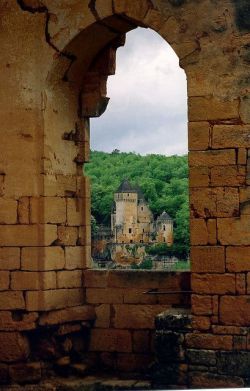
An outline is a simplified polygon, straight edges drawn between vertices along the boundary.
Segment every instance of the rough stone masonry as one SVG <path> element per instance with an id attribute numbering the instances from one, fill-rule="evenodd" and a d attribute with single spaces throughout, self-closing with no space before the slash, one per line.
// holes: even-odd
<path id="1" fill-rule="evenodd" d="M 187 76 L 188 88 L 189 142 L 192 284 L 192 328 L 183 334 L 185 360 L 180 363 L 187 386 L 245 386 L 249 384 L 250 336 L 250 111 L 250 8 L 247 0 L 29 0 L 2 0 L 0 5 L 1 23 L 0 123 L 1 128 L 0 163 L 0 382 L 36 382 L 54 371 L 74 370 L 83 373 L 83 367 L 79 367 L 85 360 L 94 364 L 100 361 L 110 368 L 118 368 L 123 371 L 145 367 L 151 354 L 150 342 L 155 314 L 173 306 L 183 306 L 183 295 L 157 300 L 142 294 L 146 288 L 184 289 L 186 276 L 165 274 L 128 276 L 113 273 L 100 275 L 88 269 L 90 254 L 90 192 L 88 180 L 82 174 L 82 167 L 89 157 L 89 118 L 101 115 L 107 106 L 106 83 L 108 76 L 115 72 L 115 51 L 124 41 L 125 34 L 138 26 L 150 28 L 158 32 L 174 49 Z M 106 344 L 98 346 L 101 334 Z"/>

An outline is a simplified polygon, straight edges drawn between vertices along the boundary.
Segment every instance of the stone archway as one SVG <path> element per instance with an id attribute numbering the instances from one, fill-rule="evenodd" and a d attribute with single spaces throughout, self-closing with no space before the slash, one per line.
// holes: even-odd
<path id="1" fill-rule="evenodd" d="M 191 385 L 243 385 L 248 376 L 247 369 L 230 368 L 231 362 L 238 359 L 235 350 L 240 350 L 244 363 L 249 361 L 247 335 L 250 322 L 248 296 L 250 234 L 249 223 L 249 133 L 250 129 L 249 98 L 249 25 L 248 21 L 249 7 L 245 2 L 222 1 L 215 7 L 213 1 L 203 0 L 197 3 L 192 1 L 132 0 L 118 0 L 74 1 L 69 8 L 67 0 L 56 4 L 52 1 L 10 0 L 1 11 L 5 28 L 1 33 L 1 43 L 5 50 L 3 61 L 6 65 L 1 76 L 2 92 L 1 98 L 2 139 L 0 163 L 0 192 L 1 196 L 0 229 L 0 287 L 0 306 L 2 317 L 1 345 L 7 347 L 0 357 L 1 362 L 11 363 L 28 357 L 29 352 L 25 330 L 37 329 L 39 325 L 58 325 L 63 319 L 90 320 L 94 317 L 93 308 L 89 306 L 79 309 L 85 301 L 81 278 L 83 269 L 87 267 L 90 247 L 89 185 L 81 173 L 81 165 L 88 159 L 89 139 L 88 120 L 81 117 L 100 114 L 106 103 L 106 77 L 114 71 L 114 54 L 125 33 L 139 25 L 154 29 L 172 46 L 187 74 L 189 121 L 192 288 L 193 332 L 186 335 L 186 348 L 206 357 L 212 354 L 213 372 L 209 366 L 198 371 L 196 359 L 189 355 Z M 119 275 L 107 276 L 108 285 L 97 275 L 85 274 L 85 288 L 117 287 L 121 282 Z M 3 364 L 3 375 L 9 380 L 9 369 Z M 119 331 L 121 337 L 126 342 L 129 334 Z"/>

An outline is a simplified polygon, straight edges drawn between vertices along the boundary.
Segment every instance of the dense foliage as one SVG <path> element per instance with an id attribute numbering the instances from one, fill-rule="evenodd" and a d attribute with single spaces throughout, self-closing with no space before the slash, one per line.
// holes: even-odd
<path id="1" fill-rule="evenodd" d="M 156 217 L 165 210 L 174 220 L 174 232 L 175 250 L 181 254 L 181 258 L 185 258 L 189 250 L 189 217 L 188 194 L 188 165 L 186 156 L 174 156 L 168 157 L 161 155 L 150 155 L 144 156 L 134 153 L 122 153 L 116 150 L 112 153 L 108 153 L 96 151 L 91 151 L 91 162 L 85 166 L 85 173 L 91 178 L 92 198 L 92 214 L 95 218 L 98 224 L 109 224 L 114 192 L 116 191 L 122 180 L 126 178 L 133 184 L 138 184 L 142 189 L 152 211 Z"/>

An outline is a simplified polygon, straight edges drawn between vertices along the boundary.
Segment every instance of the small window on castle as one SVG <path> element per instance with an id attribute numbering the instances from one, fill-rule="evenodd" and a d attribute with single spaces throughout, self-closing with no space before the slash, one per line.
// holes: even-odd
<path id="1" fill-rule="evenodd" d="M 133 243 L 133 240 L 130 240 L 130 243 Z"/>
<path id="2" fill-rule="evenodd" d="M 143 227 L 143 229 L 143 234 L 145 231 Z"/>
<path id="3" fill-rule="evenodd" d="M 129 228 L 129 233 L 132 233 L 132 228 Z"/>
<path id="4" fill-rule="evenodd" d="M 141 207 L 141 211 L 143 211 L 143 207 Z"/>
<path id="5" fill-rule="evenodd" d="M 164 224 L 163 229 L 165 232 L 166 230 L 166 226 Z"/>

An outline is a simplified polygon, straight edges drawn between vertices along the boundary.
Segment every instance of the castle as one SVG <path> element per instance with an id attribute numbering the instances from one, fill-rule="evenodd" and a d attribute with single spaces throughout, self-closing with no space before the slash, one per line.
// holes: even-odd
<path id="1" fill-rule="evenodd" d="M 159 243 L 165 243 L 170 247 L 173 243 L 173 221 L 169 215 L 165 211 L 155 220 L 147 202 L 144 197 L 142 190 L 137 186 L 132 186 L 128 180 L 123 180 L 123 181 L 117 190 L 114 196 L 114 204 L 111 216 L 111 228 L 113 239 L 113 243 L 123 244 L 142 243 L 150 243 L 154 242 Z"/>
<path id="2" fill-rule="evenodd" d="M 134 186 L 127 180 L 123 180 L 114 195 L 114 201 L 111 216 L 111 229 L 102 225 L 96 234 L 93 235 L 92 246 L 92 255 L 94 260 L 98 260 L 103 265 L 103 261 L 112 261 L 117 264 L 126 266 L 132 263 L 140 263 L 146 255 L 146 246 L 152 244 L 165 243 L 170 247 L 173 243 L 173 219 L 164 211 L 156 220 L 154 217 L 144 196 L 142 191 L 139 186 Z"/>

